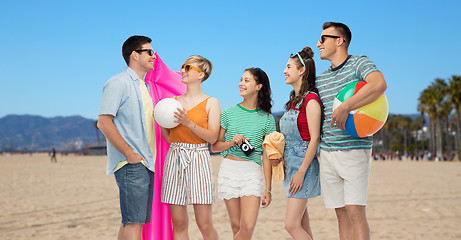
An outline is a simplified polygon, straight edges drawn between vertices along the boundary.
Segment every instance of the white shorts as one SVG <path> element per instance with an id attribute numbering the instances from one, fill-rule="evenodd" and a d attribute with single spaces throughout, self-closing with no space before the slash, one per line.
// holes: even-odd
<path id="1" fill-rule="evenodd" d="M 225 158 L 223 158 L 222 161 L 218 177 L 218 196 L 220 199 L 224 199 L 228 200 L 233 198 L 237 198 L 245 196 L 252 196 L 261 197 L 263 192 L 264 186 L 264 180 L 262 170 L 263 167 L 252 161 L 237 161 Z"/>
<path id="2" fill-rule="evenodd" d="M 336 151 L 329 152 L 322 150 L 320 152 L 320 177 L 322 197 L 326 208 L 338 208 L 343 207 L 346 205 L 366 205 L 370 172 L 371 164 L 371 149 L 358 149 L 360 150 Z"/>

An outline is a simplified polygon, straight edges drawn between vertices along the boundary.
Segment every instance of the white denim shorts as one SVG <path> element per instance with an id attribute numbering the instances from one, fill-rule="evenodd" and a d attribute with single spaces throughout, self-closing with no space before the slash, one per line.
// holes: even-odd
<path id="1" fill-rule="evenodd" d="M 343 207 L 346 205 L 366 205 L 367 199 L 368 187 L 371 165 L 371 149 L 357 149 L 359 150 L 337 151 L 333 151 L 329 152 L 324 150 L 320 150 L 320 177 L 322 197 L 326 208 L 338 208 Z"/>
<path id="2" fill-rule="evenodd" d="M 263 175 L 262 168 L 263 167 L 252 161 L 237 161 L 225 158 L 223 158 L 222 161 L 218 177 L 218 196 L 220 199 L 224 199 L 228 200 L 233 198 L 237 198 L 245 196 L 252 196 L 261 197 L 263 192 L 264 186 L 264 180 Z"/>

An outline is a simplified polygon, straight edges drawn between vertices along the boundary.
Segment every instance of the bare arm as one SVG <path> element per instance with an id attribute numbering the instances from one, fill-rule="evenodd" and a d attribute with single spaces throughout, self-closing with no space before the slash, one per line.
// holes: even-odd
<path id="1" fill-rule="evenodd" d="M 266 149 L 263 150 L 262 161 L 264 174 L 265 182 L 265 191 L 264 189 L 262 200 L 263 208 L 267 207 L 270 205 L 272 198 L 271 190 L 272 180 L 272 166 L 268 157 L 267 156 Z"/>
<path id="2" fill-rule="evenodd" d="M 319 103 L 314 100 L 310 100 L 306 105 L 306 114 L 309 132 L 311 138 L 302 163 L 298 171 L 293 177 L 290 182 L 290 186 L 289 193 L 293 194 L 299 191 L 303 184 L 305 174 L 311 163 L 313 159 L 316 154 L 320 139 L 320 133 L 321 111 L 321 107 Z"/>
<path id="3" fill-rule="evenodd" d="M 309 133 L 311 138 L 307 149 L 305 155 L 303 162 L 301 165 L 300 170 L 306 172 L 309 166 L 317 152 L 318 146 L 320 141 L 321 109 L 320 105 L 317 101 L 313 100 L 309 101 L 306 107 L 306 114 L 308 125 Z"/>
<path id="4" fill-rule="evenodd" d="M 337 108 L 335 110 L 332 115 L 331 126 L 333 127 L 336 122 L 337 127 L 343 130 L 345 129 L 345 125 L 349 112 L 353 110 L 368 104 L 376 100 L 380 95 L 384 93 L 387 88 L 387 84 L 383 75 L 380 71 L 376 71 L 371 73 L 367 76 L 365 80 L 368 83 L 362 87 L 355 95 L 346 100 Z"/>
<path id="5" fill-rule="evenodd" d="M 211 146 L 211 150 L 214 152 L 222 152 L 234 146 L 242 144 L 245 139 L 245 138 L 243 135 L 237 134 L 234 136 L 232 140 L 227 142 L 223 142 L 225 133 L 226 133 L 226 129 L 220 127 L 220 130 L 217 141 L 213 144 Z"/>
<path id="6" fill-rule="evenodd" d="M 170 132 L 170 130 L 162 127 L 160 125 L 161 130 L 161 134 L 163 139 L 167 142 L 169 142 Z"/>
<path id="7" fill-rule="evenodd" d="M 123 140 L 113 122 L 114 116 L 110 115 L 99 115 L 97 125 L 98 127 L 110 143 L 123 154 L 127 157 L 127 161 L 130 163 L 134 163 L 139 162 L 142 160 L 146 160 L 145 158 L 135 153 L 127 143 Z"/>

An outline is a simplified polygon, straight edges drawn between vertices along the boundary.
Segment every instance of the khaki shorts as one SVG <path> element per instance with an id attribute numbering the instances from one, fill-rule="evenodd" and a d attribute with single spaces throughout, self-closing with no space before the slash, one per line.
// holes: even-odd
<path id="1" fill-rule="evenodd" d="M 358 149 L 360 150 L 336 151 L 329 152 L 322 150 L 320 152 L 320 177 L 322 196 L 326 208 L 338 208 L 343 207 L 346 205 L 366 205 L 369 179 L 371 164 L 371 149 Z"/>

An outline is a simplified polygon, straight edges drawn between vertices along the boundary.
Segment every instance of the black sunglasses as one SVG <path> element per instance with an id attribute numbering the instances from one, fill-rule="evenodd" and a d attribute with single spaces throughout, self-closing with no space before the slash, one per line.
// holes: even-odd
<path id="1" fill-rule="evenodd" d="M 148 56 L 153 56 L 155 53 L 156 52 L 152 49 L 142 49 L 140 50 L 133 50 L 136 52 L 140 53 L 145 51 L 150 55 Z"/>
<path id="2" fill-rule="evenodd" d="M 321 36 L 319 40 L 320 43 L 323 44 L 325 40 L 326 37 L 335 38 L 341 38 L 340 36 L 328 35 L 321 35 Z"/>

